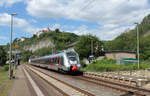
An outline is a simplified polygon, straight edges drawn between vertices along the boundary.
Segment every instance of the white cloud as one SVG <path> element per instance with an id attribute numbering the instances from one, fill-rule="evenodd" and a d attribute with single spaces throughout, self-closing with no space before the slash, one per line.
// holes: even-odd
<path id="1" fill-rule="evenodd" d="M 140 22 L 144 16 L 146 16 L 150 11 L 148 0 L 139 0 L 141 1 L 133 0 L 27 0 L 26 3 L 27 3 L 27 7 L 26 9 L 30 15 L 37 17 L 44 18 L 62 18 L 75 20 L 91 22 L 94 22 L 100 25 L 100 28 L 91 30 L 93 35 L 94 34 L 100 35 L 105 34 L 102 38 L 105 39 L 111 39 L 115 37 L 125 30 L 127 28 L 131 27 L 134 22 Z M 88 28 L 83 28 L 86 26 L 81 26 L 83 27 L 79 28 L 75 31 L 73 32 L 79 32 L 80 34 L 89 32 L 89 30 L 85 30 Z M 98 29 L 98 33 L 97 31 Z"/>
<path id="2" fill-rule="evenodd" d="M 58 29 L 57 28 L 61 30 L 61 31 L 65 31 L 72 30 L 77 27 L 73 26 L 74 25 L 66 25 L 56 24 L 52 24 L 52 25 L 48 27 L 52 30 Z"/>
<path id="3" fill-rule="evenodd" d="M 22 0 L 1 0 L 0 3 L 0 8 L 2 6 L 6 6 L 7 7 L 12 5 L 18 2 L 24 1 Z"/>
<path id="4" fill-rule="evenodd" d="M 88 26 L 84 25 L 79 26 L 75 31 L 74 29 L 73 33 L 80 35 L 85 35 L 90 33 L 94 31 L 92 30 L 88 30 Z"/>
<path id="5" fill-rule="evenodd" d="M 11 19 L 10 15 L 6 14 L 8 13 L 2 13 L 4 14 L 0 14 L 0 23 L 1 21 L 0 26 L 5 26 L 10 24 L 10 17 Z"/>
<path id="6" fill-rule="evenodd" d="M 8 37 L 2 36 L 0 36 L 0 40 L 4 40 L 5 41 L 9 40 Z"/>
<path id="7" fill-rule="evenodd" d="M 50 27 L 51 30 L 54 30 L 58 28 L 59 29 L 63 28 L 62 27 L 62 25 L 58 24 L 52 24 Z"/>
<path id="8" fill-rule="evenodd" d="M 31 0 L 27 2 L 27 10 L 29 13 L 30 14 L 37 17 L 48 18 L 67 18 L 86 21 L 93 21 L 101 23 L 119 23 L 123 21 L 128 21 L 127 18 L 132 17 L 131 19 L 135 18 L 134 17 L 134 16 L 138 17 L 137 13 L 139 12 L 141 13 L 145 13 L 145 11 L 147 12 L 146 8 L 149 6 L 148 1 L 148 0 L 136 1 L 138 0 L 63 0 Z M 142 11 L 144 12 L 141 12 Z"/>
<path id="9" fill-rule="evenodd" d="M 37 20 L 33 19 L 31 19 L 30 22 L 33 23 L 37 23 Z"/>
<path id="10" fill-rule="evenodd" d="M 29 32 L 27 33 L 34 34 L 36 31 L 37 33 L 38 28 L 37 28 L 33 26 L 24 19 L 20 18 L 17 18 L 15 15 L 13 18 L 14 25 L 13 23 L 14 27 L 16 27 L 24 31 L 25 32 Z M 1 21 L 0 26 L 10 26 L 10 23 L 11 19 L 10 15 L 6 13 L 2 13 L 1 15 L 0 13 L 0 23 Z"/>
<path id="11" fill-rule="evenodd" d="M 126 30 L 129 29 L 133 29 L 135 26 L 134 25 L 130 26 L 124 26 L 120 27 L 119 25 L 119 27 L 112 25 L 107 25 L 106 24 L 107 28 L 103 27 L 99 27 L 98 29 L 89 29 L 88 26 L 82 25 L 75 30 L 72 32 L 79 35 L 92 34 L 96 36 L 101 40 L 111 40 L 115 38 Z M 113 26 L 115 27 L 112 27 Z"/>

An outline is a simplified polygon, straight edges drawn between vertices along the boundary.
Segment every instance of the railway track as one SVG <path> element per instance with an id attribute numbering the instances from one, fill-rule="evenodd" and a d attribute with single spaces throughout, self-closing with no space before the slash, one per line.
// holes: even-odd
<path id="1" fill-rule="evenodd" d="M 94 95 L 77 87 L 71 85 L 63 81 L 58 79 L 43 72 L 34 68 L 32 68 L 28 66 L 25 67 L 27 68 L 31 71 L 37 75 L 46 82 L 62 94 L 64 95 L 62 96 L 94 96 Z"/>
<path id="2" fill-rule="evenodd" d="M 83 77 L 76 77 L 77 79 L 86 80 L 84 81 L 95 83 L 95 84 L 107 87 L 113 89 L 124 92 L 137 96 L 150 96 L 150 90 L 145 89 L 137 87 L 130 86 L 125 84 L 118 83 L 107 80 L 102 79 L 98 79 L 89 77 L 81 76 Z"/>
<path id="3" fill-rule="evenodd" d="M 109 88 L 114 89 L 118 91 L 125 92 L 127 94 L 138 96 L 150 96 L 150 90 L 145 89 L 141 88 L 128 85 L 120 83 L 114 82 L 110 80 L 102 79 L 98 78 L 94 78 L 85 76 L 66 76 L 68 77 L 74 78 L 75 79 L 82 80 L 88 82 L 93 83 L 97 85 L 103 86 Z M 55 74 L 59 74 L 60 75 L 59 73 L 55 72 Z M 67 75 L 63 75 L 65 76 Z"/>

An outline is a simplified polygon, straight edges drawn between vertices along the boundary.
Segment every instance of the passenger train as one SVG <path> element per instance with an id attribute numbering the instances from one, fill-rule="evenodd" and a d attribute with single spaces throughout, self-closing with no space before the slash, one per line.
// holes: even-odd
<path id="1" fill-rule="evenodd" d="M 65 50 L 61 51 L 57 53 L 49 55 L 36 58 L 31 58 L 29 59 L 29 63 L 33 65 L 43 67 L 54 70 L 58 71 L 75 72 L 79 71 L 81 66 L 80 63 L 78 54 L 73 50 Z"/>

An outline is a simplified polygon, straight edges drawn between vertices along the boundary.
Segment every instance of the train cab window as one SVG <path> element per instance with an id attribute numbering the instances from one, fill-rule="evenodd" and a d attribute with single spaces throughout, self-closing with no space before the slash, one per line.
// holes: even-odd
<path id="1" fill-rule="evenodd" d="M 67 58 L 72 61 L 76 61 L 77 59 L 77 54 L 74 52 L 68 52 L 67 54 Z"/>

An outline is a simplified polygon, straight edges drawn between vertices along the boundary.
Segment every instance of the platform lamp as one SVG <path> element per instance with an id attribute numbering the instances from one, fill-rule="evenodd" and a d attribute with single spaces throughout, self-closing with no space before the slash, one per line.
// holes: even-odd
<path id="1" fill-rule="evenodd" d="M 16 15 L 17 15 L 17 13 L 13 13 L 9 15 L 11 15 L 11 26 L 10 39 L 10 45 L 9 58 L 9 77 L 11 80 L 11 65 L 12 53 L 12 39 L 13 27 L 13 16 Z"/>

